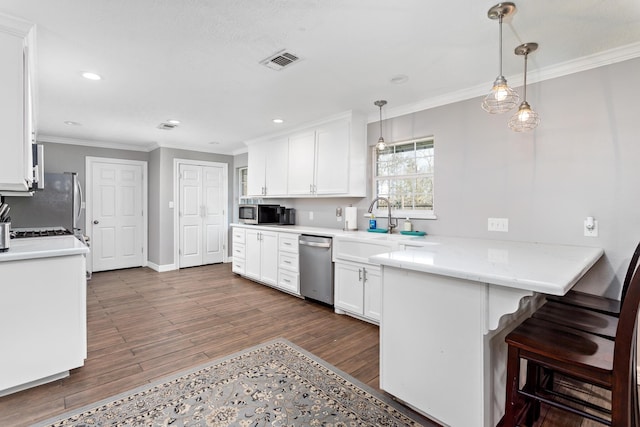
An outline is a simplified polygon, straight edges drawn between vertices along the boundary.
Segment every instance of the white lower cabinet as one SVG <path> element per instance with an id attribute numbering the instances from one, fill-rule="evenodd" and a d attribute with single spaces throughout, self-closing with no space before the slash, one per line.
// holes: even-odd
<path id="1" fill-rule="evenodd" d="M 245 273 L 246 251 L 245 246 L 245 237 L 246 239 L 245 229 L 237 227 L 234 227 L 232 233 L 232 252 L 233 256 L 232 261 L 232 271 L 237 274 L 244 275 Z"/>
<path id="2" fill-rule="evenodd" d="M 87 356 L 86 279 L 86 262 L 84 254 L 0 262 L 0 321 L 3 326 L 1 334 L 3 349 L 0 367 L 0 397 L 11 393 L 68 376 L 69 370 L 83 366 Z"/>
<path id="3" fill-rule="evenodd" d="M 245 229 L 245 277 L 271 285 L 276 285 L 278 278 L 278 233 L 268 231 Z"/>
<path id="4" fill-rule="evenodd" d="M 298 295 L 300 295 L 299 276 L 298 234 L 284 233 L 279 233 L 278 240 L 278 282 L 277 287 L 285 291 Z"/>
<path id="5" fill-rule="evenodd" d="M 334 302 L 335 308 L 377 324 L 380 320 L 381 304 L 381 279 L 380 268 L 372 265 L 341 261 L 336 261 L 334 266 L 335 270 L 335 279 Z"/>

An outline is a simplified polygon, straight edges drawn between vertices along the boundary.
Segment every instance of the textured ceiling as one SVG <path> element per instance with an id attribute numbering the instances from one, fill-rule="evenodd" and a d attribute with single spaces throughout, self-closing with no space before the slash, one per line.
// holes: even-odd
<path id="1" fill-rule="evenodd" d="M 413 108 L 477 96 L 488 91 L 498 72 L 498 23 L 487 18 L 487 10 L 496 3 L 476 0 L 454 0 L 447 2 L 420 0 L 2 0 L 0 12 L 37 23 L 37 49 L 39 133 L 45 140 L 78 141 L 89 145 L 120 144 L 145 150 L 157 146 L 180 147 L 231 154 L 245 149 L 243 142 L 349 110 L 361 111 L 373 119 L 379 115 L 374 100 L 387 99 L 384 118 Z M 504 74 L 512 85 L 522 85 L 522 58 L 513 55 L 513 48 L 524 42 L 538 42 L 541 48 L 529 57 L 530 82 L 622 58 L 640 56 L 640 0 L 529 0 L 516 3 L 517 11 L 504 25 Z M 258 62 L 283 48 L 303 58 L 290 67 L 275 72 Z M 169 132 L 156 127 L 168 119 L 182 120 L 180 126 Z M 79 77 L 84 70 L 94 71 L 105 77 L 97 83 Z M 392 84 L 391 78 L 405 74 L 409 79 L 405 84 Z M 277 126 L 270 121 L 278 116 L 286 122 Z M 67 126 L 64 121 L 79 122 L 82 126 Z"/>

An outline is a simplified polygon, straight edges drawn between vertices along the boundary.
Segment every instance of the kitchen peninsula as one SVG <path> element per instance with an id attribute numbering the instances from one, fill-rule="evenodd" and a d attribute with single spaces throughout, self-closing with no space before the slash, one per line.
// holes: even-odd
<path id="1" fill-rule="evenodd" d="M 603 255 L 603 249 L 597 248 L 475 239 L 430 236 L 421 243 L 414 241 L 406 249 L 372 256 L 369 261 L 382 265 L 382 319 L 380 325 L 380 387 L 426 415 L 446 425 L 467 427 L 496 425 L 504 412 L 506 350 L 504 338 L 523 318 L 528 317 L 544 299 L 543 294 L 564 295 Z"/>
<path id="2" fill-rule="evenodd" d="M 86 255 L 90 250 L 74 236 L 56 236 L 12 240 L 9 251 L 0 253 L 0 335 L 3 345 L 0 367 L 0 396 L 68 376 L 69 370 L 83 365 L 87 355 L 86 310 Z"/>

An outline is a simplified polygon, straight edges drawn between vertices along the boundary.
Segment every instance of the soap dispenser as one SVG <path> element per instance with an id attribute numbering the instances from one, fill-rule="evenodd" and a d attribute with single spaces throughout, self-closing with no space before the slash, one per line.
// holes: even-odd
<path id="1" fill-rule="evenodd" d="M 405 221 L 404 220 L 403 229 L 405 231 L 412 231 L 412 224 L 409 218 L 407 217 Z"/>

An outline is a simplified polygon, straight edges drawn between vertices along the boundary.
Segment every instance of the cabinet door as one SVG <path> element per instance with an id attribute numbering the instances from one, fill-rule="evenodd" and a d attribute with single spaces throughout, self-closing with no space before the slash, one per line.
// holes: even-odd
<path id="1" fill-rule="evenodd" d="M 271 285 L 276 285 L 278 277 L 278 244 L 277 233 L 261 231 L 260 234 L 261 249 L 260 280 L 264 283 Z"/>
<path id="2" fill-rule="evenodd" d="M 363 315 L 363 267 L 358 264 L 339 262 L 335 262 L 334 266 L 335 270 L 335 276 L 334 303 L 335 307 L 359 315 Z"/>
<path id="3" fill-rule="evenodd" d="M 265 195 L 272 196 L 287 195 L 288 158 L 288 138 L 273 139 L 266 143 L 268 147 L 265 154 Z"/>
<path id="4" fill-rule="evenodd" d="M 380 269 L 377 267 L 365 267 L 364 298 L 364 316 L 368 318 L 379 322 L 381 317 L 382 296 L 381 277 Z"/>
<path id="5" fill-rule="evenodd" d="M 265 167 L 266 163 L 265 159 L 268 148 L 265 144 L 256 144 L 250 146 L 248 150 L 247 187 L 247 192 L 249 196 L 260 196 L 264 195 L 265 185 L 266 169 Z"/>
<path id="6" fill-rule="evenodd" d="M 308 195 L 313 193 L 314 180 L 315 150 L 315 131 L 309 131 L 304 133 L 299 134 L 289 137 L 289 144 L 288 191 L 290 195 Z"/>
<path id="7" fill-rule="evenodd" d="M 349 190 L 349 168 L 350 146 L 350 123 L 347 119 L 335 123 L 331 123 L 318 128 L 316 131 L 316 174 L 315 178 L 316 190 L 316 194 L 346 194 Z"/>
<path id="8" fill-rule="evenodd" d="M 261 270 L 260 272 L 261 262 L 261 248 L 259 231 L 247 229 L 246 231 L 245 244 L 245 273 L 246 277 L 256 280 L 260 280 Z"/>
<path id="9" fill-rule="evenodd" d="M 24 191 L 28 190 L 31 178 L 29 173 L 30 167 L 26 149 L 30 147 L 30 138 L 25 139 L 25 89 L 25 73 L 24 38 L 15 34 L 6 32 L 5 28 L 0 28 L 0 52 L 2 52 L 3 64 L 0 68 L 0 115 L 3 119 L 3 125 L 0 131 L 0 147 L 2 154 L 0 158 L 0 190 L 17 191 Z"/>

